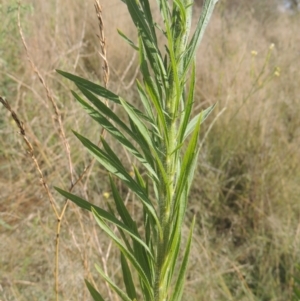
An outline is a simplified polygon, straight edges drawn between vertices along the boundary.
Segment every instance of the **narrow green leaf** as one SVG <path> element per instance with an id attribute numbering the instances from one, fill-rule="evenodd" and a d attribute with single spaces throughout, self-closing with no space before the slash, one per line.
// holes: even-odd
<path id="1" fill-rule="evenodd" d="M 180 168 L 180 172 L 175 192 L 176 197 L 174 203 L 174 207 L 177 209 L 180 203 L 181 195 L 187 183 L 186 179 L 190 176 L 192 169 L 193 163 L 198 152 L 197 149 L 197 145 L 199 136 L 200 126 L 202 118 L 202 114 L 199 115 L 193 134 L 189 143 L 186 151 L 184 155 L 182 163 Z"/>
<path id="2" fill-rule="evenodd" d="M 139 49 L 134 43 L 134 42 L 125 35 L 121 30 L 117 29 L 118 32 L 121 37 L 134 49 L 138 51 Z"/>
<path id="3" fill-rule="evenodd" d="M 167 1 L 161 1 L 163 17 L 165 21 L 165 25 L 168 43 L 168 49 L 170 60 L 171 66 L 170 64 L 171 69 L 169 72 L 171 79 L 169 82 L 173 84 L 172 85 L 169 90 L 170 90 L 171 94 L 167 95 L 167 98 L 169 102 L 167 105 L 170 109 L 169 113 L 172 115 L 173 119 L 177 111 L 178 113 L 179 102 L 181 94 L 181 90 L 179 77 L 182 75 L 178 71 L 179 64 L 176 57 L 174 43 L 174 38 L 172 34 L 171 25 L 171 21 L 168 20 L 168 11 L 167 7 L 168 3 Z M 173 30 L 177 30 L 174 27 Z"/>
<path id="4" fill-rule="evenodd" d="M 135 131 L 130 130 L 126 124 L 121 121 L 115 113 L 108 108 L 95 96 L 87 90 L 83 88 L 79 88 L 83 93 L 96 107 L 100 112 L 95 111 L 92 107 L 87 105 L 75 92 L 72 92 L 74 96 L 84 107 L 93 119 L 99 123 L 127 148 L 145 167 L 149 171 L 153 178 L 157 180 L 157 175 L 152 166 L 153 162 L 152 156 L 146 141 L 137 135 Z M 108 119 L 101 115 L 101 112 L 113 121 L 132 138 L 142 149 L 145 155 L 145 158 L 141 155 L 131 143 L 125 137 Z"/>
<path id="5" fill-rule="evenodd" d="M 186 131 L 187 126 L 190 119 L 191 114 L 194 102 L 195 81 L 195 61 L 192 66 L 191 78 L 188 95 L 187 96 L 187 100 L 185 104 L 184 103 L 183 119 L 180 124 L 179 137 L 179 141 L 182 142 L 184 141 L 184 135 Z"/>
<path id="6" fill-rule="evenodd" d="M 95 265 L 96 269 L 99 273 L 105 280 L 110 286 L 120 297 L 123 301 L 132 301 L 132 300 L 124 291 L 119 288 L 119 286 L 114 283 L 110 277 L 106 275 L 102 269 L 97 264 Z"/>
<path id="7" fill-rule="evenodd" d="M 159 135 L 164 137 L 164 138 L 167 142 L 169 139 L 168 133 L 167 120 L 166 121 L 167 114 L 164 110 L 163 106 L 162 101 L 157 93 L 152 81 L 146 81 L 145 83 L 145 87 L 147 92 L 151 99 L 155 109 L 156 109 L 158 120 L 159 125 L 163 132 L 161 134 L 159 131 Z"/>
<path id="8" fill-rule="evenodd" d="M 187 201 L 188 200 L 187 185 L 185 185 L 184 190 L 179 201 L 178 208 L 174 208 L 174 213 L 172 213 L 173 221 L 171 229 L 171 233 L 168 244 L 168 251 L 167 253 L 169 254 L 165 264 L 165 270 L 167 271 L 169 272 L 169 275 L 172 276 L 174 272 L 178 258 L 181 240 L 181 230 L 183 225 L 185 212 L 186 211 Z M 168 271 L 168 267 L 169 267 L 169 271 Z"/>
<path id="9" fill-rule="evenodd" d="M 140 173 L 136 167 L 134 166 L 133 165 L 136 180 L 140 186 L 144 188 L 146 191 L 146 186 L 145 182 L 142 177 Z"/>
<path id="10" fill-rule="evenodd" d="M 101 142 L 104 149 L 107 154 L 109 154 L 110 158 L 113 160 L 114 160 L 115 163 L 120 166 L 123 166 L 121 161 L 120 160 L 118 155 L 116 155 L 116 154 L 109 145 L 106 141 L 104 137 L 102 135 L 101 137 Z"/>
<path id="11" fill-rule="evenodd" d="M 160 172 L 161 176 L 165 182 L 166 184 L 167 182 L 167 178 L 165 170 L 157 151 L 157 150 L 152 140 L 148 130 L 144 123 L 143 123 L 134 111 L 128 106 L 126 102 L 125 102 L 121 99 L 122 104 L 127 113 L 130 117 L 131 122 L 136 126 L 136 128 L 141 134 L 143 138 L 147 143 L 149 148 L 151 149 L 156 162 Z"/>
<path id="12" fill-rule="evenodd" d="M 86 138 L 77 133 L 73 131 L 77 137 L 88 150 L 96 159 L 99 163 L 103 165 L 108 171 L 114 174 L 119 178 L 138 196 L 149 212 L 152 215 L 156 222 L 157 226 L 161 234 L 161 226 L 155 209 L 153 205 L 145 193 L 145 190 L 140 186 L 138 184 L 129 174 L 122 165 L 118 164 L 111 159 L 108 154 L 104 152 L 96 145 Z"/>
<path id="13" fill-rule="evenodd" d="M 120 105 L 119 96 L 110 91 L 103 87 L 83 78 L 61 70 L 56 70 L 58 73 L 72 81 L 77 85 L 79 85 L 88 90 L 91 91 L 96 94 L 114 102 Z"/>
<path id="14" fill-rule="evenodd" d="M 129 227 L 131 229 L 136 229 L 136 225 L 126 207 L 124 203 L 112 178 L 110 174 L 109 178 L 113 196 L 116 206 L 116 208 L 119 214 L 125 225 Z"/>
<path id="15" fill-rule="evenodd" d="M 120 196 L 116 187 L 111 177 L 110 178 L 112 191 L 116 206 L 117 210 L 125 225 L 126 225 L 131 229 L 132 229 L 135 234 L 140 238 L 136 224 L 132 219 Z M 148 256 L 144 249 L 142 245 L 133 240 L 133 243 L 134 253 L 136 256 L 136 258 L 144 270 L 147 275 L 147 276 L 150 280 L 152 276 L 150 273 L 150 262 L 153 262 L 153 258 L 150 257 L 152 256 Z M 136 174 L 139 171 L 135 170 Z"/>
<path id="16" fill-rule="evenodd" d="M 147 128 L 143 122 L 142 122 L 138 116 L 127 103 L 120 98 L 120 100 L 125 110 L 130 117 L 131 119 L 139 129 L 144 138 L 148 145 L 152 149 L 154 149 L 154 146 L 153 146 L 151 137 Z"/>
<path id="17" fill-rule="evenodd" d="M 108 107 L 100 100 L 93 94 L 86 89 L 80 86 L 79 87 L 80 90 L 88 100 L 98 109 L 100 113 L 113 121 L 123 130 L 133 138 L 134 138 L 134 135 L 125 123 Z M 81 104 L 82 100 L 76 93 L 72 91 L 73 95 Z"/>
<path id="18" fill-rule="evenodd" d="M 119 97 L 119 96 L 103 87 L 85 79 L 81 77 L 79 77 L 70 73 L 59 70 L 56 70 L 57 72 L 75 83 L 78 88 L 83 88 L 92 92 L 99 96 L 103 97 L 115 103 L 120 105 L 121 103 Z M 144 114 L 133 106 L 131 104 L 127 103 L 135 112 L 137 115 L 146 120 L 150 122 L 153 122 L 147 118 Z"/>
<path id="19" fill-rule="evenodd" d="M 168 84 L 167 80 L 163 81 L 161 80 L 159 76 L 152 77 L 150 73 L 148 65 L 149 59 L 146 52 L 142 38 L 143 37 L 139 37 L 139 51 L 140 69 L 143 76 L 144 83 L 145 85 L 147 84 L 152 87 L 155 91 L 156 95 L 160 95 L 158 97 L 161 101 L 162 107 L 163 105 L 164 98 L 163 96 L 164 94 L 162 90 L 166 90 L 166 88 Z"/>
<path id="20" fill-rule="evenodd" d="M 219 0 L 205 0 L 204 6 L 195 31 L 190 42 L 189 43 L 186 53 L 184 55 L 184 66 L 183 73 L 184 75 L 188 72 L 189 67 L 195 56 L 196 51 L 201 41 L 206 28 L 208 23 L 210 19 L 215 5 L 218 1 Z"/>
<path id="21" fill-rule="evenodd" d="M 195 223 L 195 218 L 194 216 L 192 223 L 188 239 L 185 251 L 179 272 L 179 274 L 176 282 L 174 291 L 171 297 L 170 301 L 176 301 L 181 300 L 185 278 L 186 270 L 187 268 L 190 251 L 192 238 L 193 231 Z"/>
<path id="22" fill-rule="evenodd" d="M 116 187 L 111 177 L 110 176 L 111 185 L 114 198 L 117 210 L 123 221 L 125 225 L 126 225 L 140 238 L 136 224 L 132 219 L 120 196 Z M 147 272 L 150 271 L 149 265 L 149 261 L 152 262 L 153 260 L 150 255 L 148 260 L 148 258 L 147 253 L 144 248 L 140 243 L 135 242 L 133 239 L 134 254 L 136 254 L 136 257 L 138 261 L 144 270 L 147 275 L 147 276 L 150 280 L 151 276 L 152 275 Z M 126 244 L 126 242 L 122 235 L 122 237 Z"/>
<path id="23" fill-rule="evenodd" d="M 96 145 L 93 143 L 88 139 L 78 133 L 74 131 L 73 132 L 75 135 L 80 141 L 96 159 L 102 165 L 106 168 L 106 170 L 114 174 L 119 178 L 124 181 L 128 187 L 133 188 L 134 191 L 138 194 L 143 194 L 142 188 L 137 185 L 137 184 L 129 174 L 126 170 L 124 166 L 119 162 L 114 161 L 110 156 L 110 155 L 106 153 Z"/>
<path id="24" fill-rule="evenodd" d="M 212 111 L 214 109 L 215 105 L 216 104 L 214 104 L 196 115 L 188 124 L 186 128 L 186 130 L 184 136 L 184 140 L 194 131 L 195 127 L 200 116 L 202 114 L 201 125 L 204 121 Z"/>
<path id="25" fill-rule="evenodd" d="M 150 279 L 148 279 L 147 274 L 137 260 L 136 256 L 129 251 L 122 243 L 112 230 L 108 227 L 102 218 L 93 207 L 92 211 L 97 223 L 102 229 L 102 230 L 106 232 L 115 243 L 123 254 L 129 261 L 134 267 L 145 285 L 150 294 L 151 290 L 152 291 L 150 283 Z"/>
<path id="26" fill-rule="evenodd" d="M 148 0 L 144 0 L 140 2 L 143 7 L 143 9 L 144 15 L 146 19 L 149 26 L 149 30 L 151 31 L 152 37 L 154 39 L 153 41 L 157 46 L 157 39 L 155 29 L 155 24 L 153 23 L 153 19 L 150 7 L 149 1 Z"/>
<path id="27" fill-rule="evenodd" d="M 152 107 L 151 106 L 151 102 L 148 97 L 144 89 L 139 81 L 137 79 L 137 86 L 139 95 L 144 107 L 146 111 L 148 116 L 153 120 L 155 120 L 153 113 Z"/>
<path id="28" fill-rule="evenodd" d="M 125 284 L 126 290 L 127 293 L 131 300 L 133 300 L 137 298 L 136 293 L 135 286 L 133 281 L 131 272 L 125 257 L 122 252 L 121 254 L 121 264 L 123 275 L 123 279 Z"/>
<path id="29" fill-rule="evenodd" d="M 162 87 L 161 86 L 167 77 L 162 58 L 159 50 L 156 44 L 155 45 L 156 37 L 155 30 L 152 29 L 153 26 L 147 24 L 147 18 L 139 2 L 130 0 L 126 0 L 127 6 L 132 19 L 139 31 L 139 35 L 142 39 L 148 58 L 152 68 L 156 75 L 156 79 L 158 83 L 158 87 Z M 141 47 L 139 47 L 139 48 L 141 52 Z"/>
<path id="30" fill-rule="evenodd" d="M 151 202 L 146 195 L 144 190 L 129 174 L 126 170 L 124 166 L 116 162 L 106 153 L 88 139 L 81 135 L 73 131 L 76 136 L 88 150 L 96 159 L 102 165 L 110 172 L 115 175 L 119 178 L 135 193 L 136 193 L 153 215 L 156 216 L 154 208 Z"/>
<path id="31" fill-rule="evenodd" d="M 216 103 L 214 104 L 203 111 L 203 116 L 201 122 L 202 123 L 203 123 L 213 110 L 215 108 L 216 104 Z"/>
<path id="32" fill-rule="evenodd" d="M 191 163 L 190 172 L 187 179 L 187 185 L 186 200 L 189 193 L 192 183 L 194 177 L 195 171 L 198 165 L 198 159 L 200 151 L 200 149 L 199 147 L 196 153 L 192 162 Z"/>
<path id="33" fill-rule="evenodd" d="M 65 197 L 73 202 L 80 207 L 89 211 L 92 211 L 92 209 L 100 216 L 104 219 L 113 224 L 124 231 L 140 244 L 142 245 L 152 258 L 153 258 L 153 256 L 148 247 L 133 230 L 126 225 L 121 222 L 110 213 L 106 211 L 99 207 L 92 204 L 73 194 L 63 190 L 57 187 L 54 187 L 59 193 Z"/>
<path id="34" fill-rule="evenodd" d="M 89 281 L 85 279 L 85 282 L 88 289 L 90 293 L 94 300 L 95 301 L 105 301 L 103 297 L 101 295 L 92 285 Z"/>

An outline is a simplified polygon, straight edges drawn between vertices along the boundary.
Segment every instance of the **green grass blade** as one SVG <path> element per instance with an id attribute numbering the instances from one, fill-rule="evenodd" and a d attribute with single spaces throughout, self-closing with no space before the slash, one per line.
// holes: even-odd
<path id="1" fill-rule="evenodd" d="M 179 272 L 179 274 L 176 282 L 174 291 L 170 299 L 170 301 L 176 301 L 181 300 L 182 295 L 183 291 L 183 288 L 185 280 L 185 276 L 187 268 L 190 251 L 191 245 L 192 236 L 195 223 L 195 218 L 194 216 L 192 223 L 188 239 L 185 251 Z"/>
<path id="2" fill-rule="evenodd" d="M 121 264 L 123 276 L 124 283 L 126 288 L 126 291 L 131 300 L 133 300 L 137 298 L 136 293 L 135 286 L 133 281 L 131 272 L 125 256 L 121 253 Z"/>
<path id="3" fill-rule="evenodd" d="M 88 289 L 90 293 L 93 298 L 94 301 L 105 301 L 104 299 L 98 291 L 93 287 L 89 281 L 85 279 L 85 282 Z"/>

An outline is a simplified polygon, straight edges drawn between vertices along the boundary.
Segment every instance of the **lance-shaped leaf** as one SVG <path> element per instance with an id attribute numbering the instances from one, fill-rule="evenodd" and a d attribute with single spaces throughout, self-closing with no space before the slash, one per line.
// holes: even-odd
<path id="1" fill-rule="evenodd" d="M 142 249 L 140 245 L 134 242 L 134 247 L 135 253 L 139 259 L 139 261 L 145 268 L 146 271 L 150 271 L 149 272 L 148 276 L 150 280 L 151 279 L 150 268 L 150 261 L 152 261 L 151 258 L 148 257 L 146 252 Z M 136 167 L 134 167 L 135 176 L 138 183 L 147 190 L 146 184 L 143 179 L 141 175 Z"/>
<path id="2" fill-rule="evenodd" d="M 139 37 L 139 43 L 140 47 L 139 54 L 140 65 L 141 73 L 142 73 L 145 86 L 149 86 L 152 89 L 156 99 L 159 99 L 160 110 L 163 110 L 164 104 L 164 99 L 162 90 L 163 84 L 164 86 L 165 91 L 168 84 L 167 80 L 162 83 L 161 84 L 161 80 L 158 79 L 158 77 L 153 78 L 150 74 L 149 68 L 148 65 L 148 59 L 147 54 L 144 48 L 143 42 L 141 37 Z M 153 99 L 150 97 L 151 102 L 153 103 Z M 159 114 L 159 111 L 156 112 Z"/>
<path id="3" fill-rule="evenodd" d="M 131 153 L 137 158 L 150 173 L 152 178 L 154 178 L 157 182 L 158 178 L 156 174 L 156 173 L 149 163 L 146 160 L 133 145 L 111 122 L 92 107 L 90 106 L 84 101 L 74 92 L 73 93 L 73 94 L 83 107 L 88 114 L 96 121 L 102 126 L 126 148 Z M 115 153 L 111 152 L 106 152 L 113 155 Z"/>
<path id="4" fill-rule="evenodd" d="M 136 127 L 143 137 L 144 139 L 147 143 L 149 148 L 150 148 L 155 159 L 160 172 L 161 176 L 167 184 L 167 179 L 165 171 L 157 149 L 155 145 L 154 145 L 149 132 L 147 128 L 143 122 L 140 119 L 136 113 L 132 110 L 130 106 L 128 106 L 126 102 L 125 102 L 121 99 L 122 104 L 124 108 L 129 116 L 131 121 Z"/>
<path id="5" fill-rule="evenodd" d="M 117 29 L 118 32 L 121 37 L 134 49 L 138 51 L 139 50 L 138 46 L 135 45 L 133 41 L 126 36 L 121 30 Z"/>
<path id="6" fill-rule="evenodd" d="M 116 123 L 117 125 L 129 135 L 134 139 L 134 135 L 125 123 L 107 106 L 92 93 L 88 90 L 84 88 L 81 86 L 77 86 L 83 94 L 98 110 L 102 115 Z M 82 100 L 78 95 L 78 94 L 72 91 L 73 96 L 74 96 L 81 104 Z"/>
<path id="7" fill-rule="evenodd" d="M 179 137 L 179 141 L 182 142 L 184 141 L 184 134 L 186 131 L 187 126 L 189 122 L 193 106 L 194 102 L 195 81 L 195 61 L 192 66 L 191 79 L 190 83 L 189 90 L 187 97 L 186 103 L 184 105 L 183 117 L 181 123 L 180 122 Z"/>
<path id="8" fill-rule="evenodd" d="M 110 174 L 109 178 L 113 196 L 116 206 L 116 208 L 119 214 L 125 225 L 126 225 L 132 229 L 137 229 L 136 226 L 136 224 L 132 218 L 126 207 L 124 203 L 112 178 Z"/>
<path id="9" fill-rule="evenodd" d="M 214 104 L 201 112 L 194 117 L 188 124 L 185 131 L 184 138 L 183 137 L 184 141 L 194 130 L 196 126 L 198 120 L 200 116 L 201 115 L 202 115 L 201 124 L 202 124 L 212 111 L 214 109 L 215 105 L 216 104 Z"/>
<path id="10" fill-rule="evenodd" d="M 121 103 L 119 97 L 119 96 L 105 88 L 90 81 L 78 76 L 74 75 L 70 73 L 59 70 L 56 70 L 57 72 L 72 81 L 79 87 L 81 87 L 86 89 L 98 95 L 115 103 L 120 105 Z M 135 112 L 137 115 L 146 120 L 150 122 L 152 121 L 140 111 L 133 106 L 131 104 L 127 103 Z"/>
<path id="11" fill-rule="evenodd" d="M 85 279 L 85 282 L 88 289 L 90 293 L 94 300 L 95 301 L 105 301 L 104 299 L 98 291 L 93 287 L 89 281 Z"/>
<path id="12" fill-rule="evenodd" d="M 160 229 L 160 224 L 155 210 L 151 202 L 146 195 L 144 189 L 140 186 L 138 184 L 129 174 L 126 170 L 123 165 L 117 163 L 106 153 L 88 139 L 78 133 L 74 132 L 76 136 L 81 142 L 95 158 L 98 162 L 102 165 L 110 172 L 114 174 L 124 182 L 140 199 L 152 215 L 157 222 L 157 225 Z"/>
<path id="13" fill-rule="evenodd" d="M 168 273 L 170 277 L 168 280 L 170 285 L 171 276 L 172 277 L 177 263 L 180 246 L 181 240 L 181 231 L 184 219 L 188 197 L 188 192 L 187 185 L 185 185 L 183 193 L 181 194 L 181 198 L 179 202 L 175 208 L 173 208 L 172 217 L 172 224 L 170 233 L 170 237 L 168 243 L 168 249 L 167 253 L 168 255 L 165 261 L 163 269 L 163 273 Z"/>
<path id="14" fill-rule="evenodd" d="M 175 115 L 178 110 L 179 103 L 181 94 L 180 79 L 181 75 L 178 70 L 179 64 L 175 52 L 176 50 L 174 46 L 174 41 L 172 33 L 171 24 L 169 17 L 169 13 L 167 7 L 169 3 L 166 1 L 161 1 L 162 8 L 162 12 L 164 17 L 165 22 L 166 32 L 168 43 L 168 51 L 170 59 L 170 66 L 171 70 L 169 70 L 169 75 L 170 73 L 171 80 L 169 80 L 170 86 L 170 93 L 168 93 L 167 98 L 169 103 L 167 105 L 171 110 L 170 114 Z M 173 31 L 176 30 L 177 26 L 173 27 Z"/>
<path id="15" fill-rule="evenodd" d="M 59 193 L 80 207 L 89 211 L 92 211 L 92 209 L 100 216 L 105 220 L 113 224 L 128 234 L 135 240 L 144 247 L 147 252 L 148 252 L 150 257 L 153 258 L 153 256 L 148 247 L 143 241 L 137 234 L 134 229 L 129 228 L 128 225 L 125 225 L 114 216 L 110 213 L 99 207 L 94 205 L 79 197 L 69 192 L 63 190 L 57 187 L 54 187 Z"/>
<path id="16" fill-rule="evenodd" d="M 112 110 L 105 105 L 93 94 L 84 88 L 80 87 L 79 88 L 86 97 L 99 111 L 99 113 L 107 117 L 107 119 L 111 119 L 113 121 L 140 146 L 146 155 L 146 161 L 149 162 L 150 166 L 152 166 L 153 162 L 152 156 L 148 146 L 144 139 L 139 139 L 139 137 L 137 137 L 136 133 L 131 130 L 130 129 Z M 81 98 L 74 92 L 72 92 L 79 102 Z"/>
<path id="17" fill-rule="evenodd" d="M 154 24 L 152 15 L 149 2 L 148 0 L 144 0 L 140 2 L 141 6 L 142 4 L 143 10 L 144 15 L 149 27 L 149 29 L 152 35 L 152 37 L 154 40 L 155 45 L 157 45 L 157 41 L 155 29 L 155 24 Z"/>
<path id="18" fill-rule="evenodd" d="M 192 223 L 188 239 L 185 251 L 179 272 L 179 274 L 176 282 L 174 291 L 170 299 L 170 301 L 176 301 L 181 300 L 183 289 L 184 284 L 185 280 L 185 276 L 187 268 L 190 251 L 191 245 L 192 236 L 195 223 L 195 218 L 194 216 Z"/>
<path id="19" fill-rule="evenodd" d="M 184 65 L 183 74 L 185 75 L 187 72 L 191 63 L 195 57 L 195 54 L 198 47 L 201 41 L 206 28 L 208 23 L 210 19 L 215 5 L 218 1 L 219 0 L 205 0 L 204 6 L 195 31 L 184 55 Z"/>
<path id="20" fill-rule="evenodd" d="M 147 20 L 147 16 L 145 19 L 145 14 L 140 5 L 138 1 L 126 0 L 127 7 L 133 21 L 137 27 L 139 31 L 139 35 L 142 39 L 148 58 L 152 68 L 156 75 L 156 78 L 160 87 L 162 83 L 167 78 L 166 73 L 161 55 L 159 50 L 155 42 L 156 38 L 155 30 L 153 30 L 153 25 L 148 26 Z M 140 49 L 141 52 L 141 46 Z"/>
<path id="21" fill-rule="evenodd" d="M 137 86 L 139 95 L 144 107 L 147 114 L 152 120 L 155 120 L 153 112 L 151 105 L 151 102 L 148 97 L 144 89 L 139 81 L 137 79 Z"/>
<path id="22" fill-rule="evenodd" d="M 136 292 L 134 283 L 132 277 L 131 271 L 128 264 L 126 259 L 122 252 L 121 255 L 121 264 L 123 276 L 124 284 L 125 282 L 126 291 L 128 295 L 131 299 L 132 300 L 136 299 Z"/>
<path id="23" fill-rule="evenodd" d="M 123 244 L 113 231 L 107 226 L 103 219 L 97 212 L 93 207 L 92 211 L 95 218 L 98 224 L 115 243 L 119 249 L 122 253 L 128 260 L 136 270 L 139 276 L 143 282 L 150 294 L 151 290 L 152 292 L 150 281 L 151 280 L 147 277 L 146 272 L 142 267 L 138 261 L 135 255 L 130 252 Z"/>
<path id="24" fill-rule="evenodd" d="M 109 285 L 120 297 L 123 301 L 132 301 L 132 300 L 124 291 L 120 289 L 118 285 L 117 286 L 109 276 L 105 274 L 105 273 L 97 264 L 95 265 L 96 269 L 99 273 L 105 280 Z"/>
<path id="25" fill-rule="evenodd" d="M 180 204 L 181 195 L 187 183 L 187 179 L 191 176 L 191 172 L 193 172 L 193 164 L 198 153 L 197 146 L 199 136 L 200 126 L 202 118 L 202 114 L 198 118 L 193 134 L 189 143 L 186 151 L 184 155 L 180 170 L 180 172 L 178 180 L 176 184 L 175 194 L 176 198 L 175 197 L 174 203 L 175 213 L 177 209 Z"/>

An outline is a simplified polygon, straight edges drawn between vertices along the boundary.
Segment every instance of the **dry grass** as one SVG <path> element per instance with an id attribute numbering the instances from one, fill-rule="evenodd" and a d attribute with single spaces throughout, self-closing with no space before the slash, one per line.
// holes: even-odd
<path id="1" fill-rule="evenodd" d="M 213 117 L 204 125 L 203 136 L 215 117 L 217 119 L 205 140 L 190 201 L 189 214 L 197 213 L 198 225 L 194 237 L 190 272 L 186 287 L 186 300 L 261 300 L 284 301 L 291 300 L 291 280 L 296 264 L 300 263 L 299 218 L 300 173 L 299 158 L 299 87 L 300 73 L 297 63 L 300 51 L 299 15 L 279 15 L 275 9 L 266 9 L 272 1 L 257 2 L 250 10 L 246 0 L 233 6 L 231 1 L 221 1 L 210 25 L 199 52 L 198 64 L 197 99 L 199 109 L 219 101 Z M 26 148 L 8 112 L 0 106 L 0 237 L 1 243 L 0 274 L 0 300 L 54 300 L 55 240 L 57 222 L 39 180 L 39 175 L 26 152 Z M 72 136 L 72 128 L 97 141 L 100 131 L 73 100 L 70 95 L 68 83 L 55 73 L 55 68 L 70 71 L 102 83 L 102 61 L 99 55 L 98 22 L 92 2 L 63 0 L 23 2 L 21 22 L 29 54 L 51 92 L 59 110 L 67 141 L 70 145 L 74 179 L 78 178 L 90 161 L 88 154 Z M 49 103 L 45 89 L 27 60 L 17 25 L 17 11 L 12 9 L 10 1 L 4 0 L 1 9 L 5 17 L 0 26 L 0 95 L 4 96 L 24 123 L 27 135 L 48 185 L 53 193 L 59 210 L 63 209 L 64 201 L 52 191 L 53 186 L 70 188 L 70 168 L 57 123 L 57 116 Z M 97 230 L 90 216 L 73 206 L 69 206 L 62 221 L 59 274 L 61 300 L 91 300 L 83 284 L 84 277 L 92 278 L 107 294 L 109 300 L 116 300 L 98 278 L 93 267 L 94 262 L 102 262 L 118 282 L 118 255 L 107 239 Z M 107 46 L 107 56 L 111 72 L 110 88 L 136 101 L 137 97 L 132 82 L 135 76 L 137 60 L 132 51 L 117 34 L 115 29 L 119 28 L 134 38 L 134 32 L 123 5 L 117 0 L 101 1 Z M 74 189 L 78 193 L 100 206 L 109 201 L 102 194 L 109 191 L 104 172 L 96 164 L 90 172 Z M 130 206 L 137 215 L 140 209 L 133 197 L 124 192 Z M 263 67 L 272 42 L 275 46 L 261 78 L 256 80 Z M 273 76 L 277 65 L 281 69 L 279 77 Z M 257 57 L 250 53 L 257 50 Z M 124 161 L 128 156 L 123 152 Z"/>

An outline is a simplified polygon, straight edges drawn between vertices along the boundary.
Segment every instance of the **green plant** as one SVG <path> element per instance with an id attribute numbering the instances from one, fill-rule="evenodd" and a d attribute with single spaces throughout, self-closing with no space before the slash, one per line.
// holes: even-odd
<path id="1" fill-rule="evenodd" d="M 300 279 L 299 275 L 300 267 L 299 265 L 296 265 L 295 268 L 295 273 L 292 278 L 293 280 L 293 293 L 292 300 L 295 301 L 299 301 L 300 299 Z"/>
<path id="2" fill-rule="evenodd" d="M 121 97 L 103 87 L 75 75 L 58 70 L 57 72 L 75 83 L 80 91 L 92 105 L 83 100 L 76 92 L 72 91 L 74 96 L 92 118 L 97 122 L 137 159 L 146 172 L 142 174 L 138 166 L 134 168 L 134 177 L 128 172 L 115 152 L 102 135 L 101 139 L 102 149 L 79 133 L 73 133 L 109 173 L 110 183 L 115 204 L 115 211 L 110 205 L 107 211 L 96 206 L 69 192 L 56 188 L 61 194 L 81 207 L 91 211 L 100 227 L 109 235 L 121 252 L 121 264 L 126 292 L 120 287 L 97 265 L 97 270 L 122 300 L 140 300 L 132 269 L 138 274 L 143 301 L 181 300 L 195 219 L 193 219 L 180 266 L 176 269 L 180 251 L 181 234 L 188 197 L 199 152 L 198 138 L 201 124 L 212 110 L 213 106 L 191 117 L 193 109 L 195 81 L 195 58 L 196 52 L 217 0 L 206 0 L 195 30 L 191 38 L 189 38 L 192 19 L 192 2 L 188 0 L 158 0 L 164 28 L 154 22 L 148 0 L 122 0 L 126 5 L 138 32 L 138 46 L 120 31 L 120 35 L 139 53 L 140 66 L 143 82 L 137 81 L 137 87 L 144 111 L 139 110 Z M 143 231 L 138 231 L 137 224 L 124 204 L 113 178 L 118 177 L 139 199 L 143 206 Z M 122 107 L 128 119 L 129 126 L 97 97 L 102 97 Z M 95 300 L 104 300 L 101 294 L 86 280 L 87 287 Z M 164 55 L 159 46 L 157 31 L 161 31 L 166 41 Z M 118 237 L 108 224 L 115 226 L 119 231 Z M 149 193 L 150 189 L 154 191 L 154 197 Z M 188 145 L 184 144 L 189 137 Z"/>

